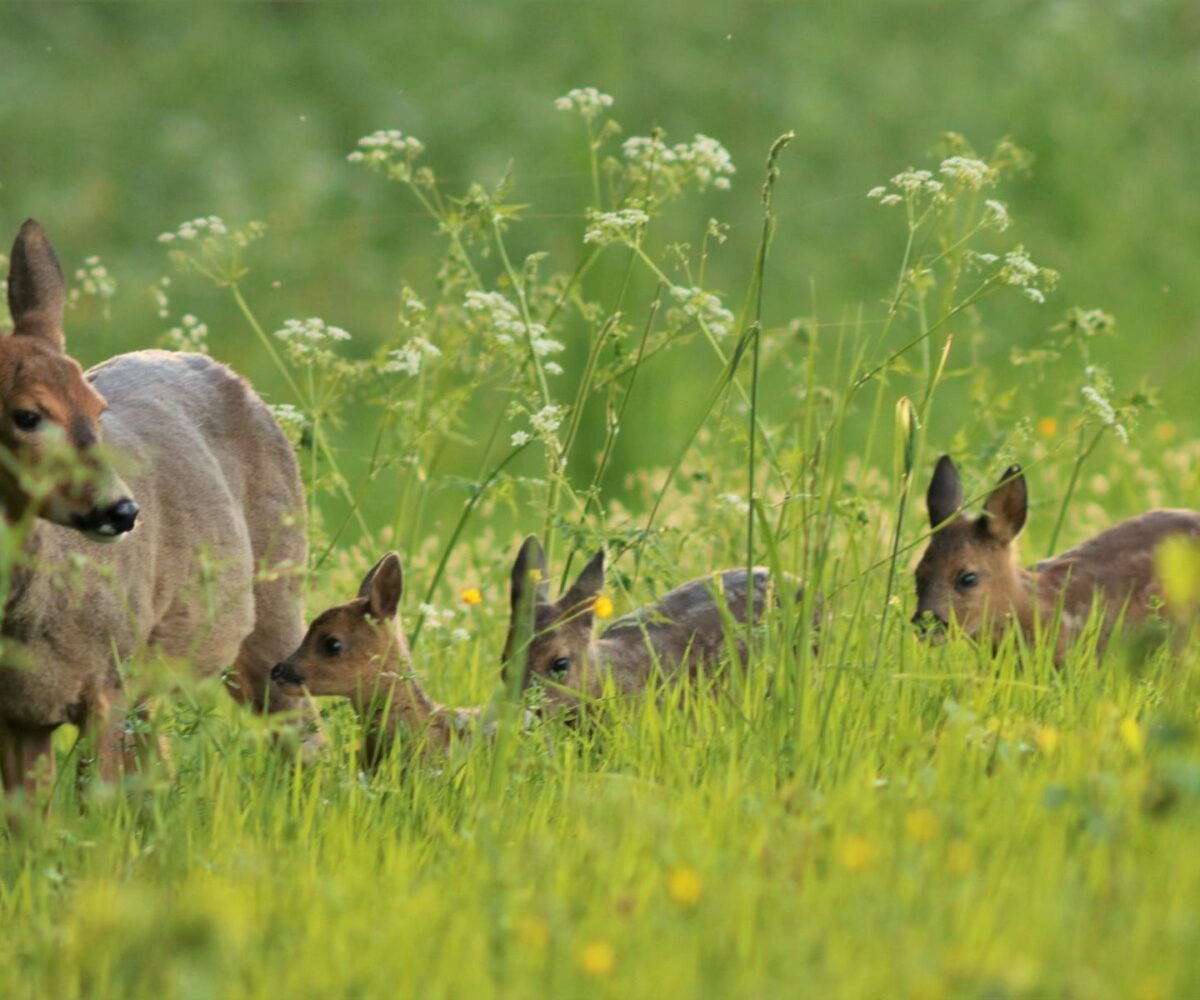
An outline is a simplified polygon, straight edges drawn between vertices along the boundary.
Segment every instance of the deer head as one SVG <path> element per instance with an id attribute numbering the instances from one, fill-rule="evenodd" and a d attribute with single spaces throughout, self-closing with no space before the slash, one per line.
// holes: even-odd
<path id="1" fill-rule="evenodd" d="M 63 273 L 45 232 L 37 222 L 28 219 L 21 228 L 12 249 L 8 279 L 8 303 L 14 326 L 10 334 L 0 337 L 0 501 L 8 517 L 16 520 L 30 511 L 54 523 L 74 528 L 98 540 L 111 540 L 133 529 L 140 508 L 126 485 L 100 456 L 106 400 L 89 384 L 79 364 L 66 353 L 62 327 L 65 293 Z"/>

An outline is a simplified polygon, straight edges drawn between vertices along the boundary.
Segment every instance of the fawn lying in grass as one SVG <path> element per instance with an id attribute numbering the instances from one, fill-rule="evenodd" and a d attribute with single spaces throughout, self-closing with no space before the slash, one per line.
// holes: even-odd
<path id="1" fill-rule="evenodd" d="M 968 635 L 976 636 L 990 629 L 995 641 L 1013 621 L 1032 639 L 1036 620 L 1049 624 L 1061 605 L 1062 617 L 1058 633 L 1058 654 L 1076 637 L 1090 615 L 1095 600 L 1099 603 L 1105 638 L 1120 615 L 1129 623 L 1145 619 L 1159 590 L 1155 569 L 1155 551 L 1166 537 L 1182 535 L 1200 538 L 1200 512 L 1185 510 L 1156 510 L 1134 517 L 1061 554 L 1038 563 L 1032 570 L 1019 567 L 1014 542 L 1027 517 L 1027 487 L 1019 466 L 1010 467 L 985 501 L 983 514 L 974 518 L 962 515 L 963 494 L 958 472 L 950 456 L 940 457 L 926 496 L 931 526 L 936 529 L 916 570 L 918 605 L 913 621 L 928 626 L 931 619 L 939 638 L 952 620 Z"/>
<path id="2" fill-rule="evenodd" d="M 272 669 L 271 676 L 283 693 L 297 697 L 305 691 L 315 696 L 348 697 L 364 726 L 364 755 L 369 766 L 377 763 L 403 729 L 431 749 L 446 750 L 455 734 L 467 732 L 478 723 L 483 709 L 448 707 L 433 702 L 414 677 L 411 656 L 397 611 L 403 590 L 403 571 L 398 555 L 389 552 L 367 573 L 354 600 L 325 611 L 313 621 L 298 648 Z"/>
<path id="3" fill-rule="evenodd" d="M 0 676 L 0 767 L 5 788 L 32 787 L 40 764 L 53 769 L 52 734 L 61 723 L 74 723 L 93 736 L 101 778 L 115 779 L 134 749 L 126 738 L 126 703 L 120 669 L 132 655 L 155 652 L 185 661 L 200 674 L 236 667 L 240 697 L 265 707 L 271 667 L 303 634 L 298 574 L 305 564 L 304 497 L 293 452 L 264 404 L 244 380 L 206 356 L 149 351 L 120 355 L 86 372 L 66 352 L 62 327 L 65 287 L 61 269 L 43 229 L 31 219 L 23 225 L 12 249 L 7 298 L 14 328 L 0 339 L 0 504 L 9 527 L 24 549 L 6 584 Z M 102 438 L 112 458 L 128 466 L 126 484 L 101 453 Z M 269 708 L 292 708 L 293 702 L 275 697 Z"/>
<path id="4" fill-rule="evenodd" d="M 685 669 L 693 677 L 717 666 L 727 649 L 726 622 L 745 622 L 751 599 L 755 622 L 760 618 L 771 582 L 767 569 L 755 568 L 752 582 L 746 569 L 729 569 L 691 581 L 669 592 L 656 602 L 615 620 L 598 638 L 594 633 L 594 607 L 605 581 L 603 550 L 593 557 L 570 588 L 555 602 L 548 601 L 545 552 L 536 536 L 527 537 L 520 549 L 511 574 L 512 615 L 504 657 L 505 668 L 516 656 L 518 609 L 533 604 L 533 636 L 528 645 L 522 687 L 536 681 L 543 685 L 548 703 L 557 707 L 578 704 L 582 696 L 594 698 L 601 693 L 609 676 L 618 693 L 643 691 L 656 668 L 669 677 Z M 738 630 L 737 656 L 744 661 L 746 652 L 742 630 Z M 530 602 L 529 587 L 537 588 Z"/>

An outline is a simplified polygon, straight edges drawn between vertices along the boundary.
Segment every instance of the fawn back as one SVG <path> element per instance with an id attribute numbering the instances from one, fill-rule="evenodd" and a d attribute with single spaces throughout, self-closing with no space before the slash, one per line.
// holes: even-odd
<path id="1" fill-rule="evenodd" d="M 1038 563 L 1031 571 L 1019 565 L 1016 540 L 1027 519 L 1028 495 L 1025 477 L 1018 466 L 1009 467 L 984 502 L 983 513 L 975 518 L 962 513 L 963 493 L 958 470 L 948 454 L 939 459 L 927 493 L 927 503 L 933 535 L 916 569 L 917 608 L 913 620 L 940 637 L 952 621 L 968 635 L 990 634 L 996 641 L 1011 622 L 1032 638 L 1037 620 L 1050 622 L 1057 608 L 1061 607 L 1060 645 L 1066 643 L 1085 623 L 1096 600 L 1100 603 L 1106 631 L 1122 613 L 1126 621 L 1135 622 L 1147 616 L 1160 589 L 1155 568 L 1155 552 L 1164 539 L 1178 535 L 1200 537 L 1200 512 L 1185 510 L 1157 510 L 1126 520 L 1072 549 Z"/>
<path id="2" fill-rule="evenodd" d="M 520 548 L 511 573 L 510 594 L 512 611 L 504 656 L 505 670 L 517 656 L 517 619 L 520 609 L 533 603 L 533 636 L 527 647 L 522 687 L 537 683 L 543 686 L 548 703 L 558 706 L 576 704 L 582 696 L 596 697 L 610 677 L 618 692 L 629 693 L 643 690 L 656 669 L 670 677 L 685 669 L 693 675 L 714 668 L 727 653 L 727 622 L 745 622 L 750 612 L 757 621 L 766 603 L 771 578 L 765 569 L 754 569 L 752 579 L 745 569 L 726 570 L 687 582 L 651 604 L 613 621 L 598 637 L 595 633 L 595 606 L 606 581 L 603 550 L 591 559 L 568 590 L 553 602 L 548 599 L 545 552 L 537 538 L 529 535 Z M 735 643 L 737 657 L 745 658 L 744 636 L 740 629 Z M 535 590 L 530 603 L 529 587 Z"/>

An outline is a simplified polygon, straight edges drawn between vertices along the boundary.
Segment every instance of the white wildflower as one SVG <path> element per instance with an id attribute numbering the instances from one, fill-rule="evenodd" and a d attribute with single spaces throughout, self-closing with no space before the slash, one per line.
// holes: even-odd
<path id="1" fill-rule="evenodd" d="M 867 196 L 870 199 L 881 199 L 887 192 L 886 186 L 878 185 L 868 191 Z"/>
<path id="2" fill-rule="evenodd" d="M 939 169 L 941 174 L 956 181 L 966 190 L 978 190 L 995 183 L 995 171 L 985 162 L 976 158 L 959 156 L 954 156 L 943 161 Z"/>
<path id="3" fill-rule="evenodd" d="M 274 336 L 281 341 L 289 342 L 304 342 L 315 344 L 327 341 L 342 341 L 350 339 L 350 334 L 342 328 L 326 324 L 324 320 L 313 317 L 304 320 L 294 319 L 287 320 L 282 328 L 274 332 Z"/>
<path id="4" fill-rule="evenodd" d="M 530 424 L 534 431 L 542 436 L 547 437 L 553 434 L 561 424 L 565 413 L 565 408 L 559 405 L 549 404 L 530 416 Z"/>
<path id="5" fill-rule="evenodd" d="M 543 369 L 546 374 L 554 375 L 558 375 L 562 374 L 563 370 L 562 366 L 556 362 L 550 361 L 543 364 Z"/>
<path id="6" fill-rule="evenodd" d="M 209 331 L 207 325 L 191 314 L 185 314 L 180 321 L 180 325 L 170 328 L 166 334 L 166 341 L 173 350 L 205 354 L 209 353 L 207 338 Z"/>
<path id="7" fill-rule="evenodd" d="M 453 642 L 460 643 L 464 643 L 470 640 L 471 636 L 468 630 L 461 627 L 456 627 L 450 633 L 450 638 Z"/>
<path id="8" fill-rule="evenodd" d="M 521 430 L 513 433 L 511 437 L 511 445 L 516 448 L 522 447 L 530 442 L 531 437 L 528 432 Z"/>
<path id="9" fill-rule="evenodd" d="M 598 116 L 604 109 L 612 106 L 615 100 L 609 95 L 601 92 L 595 87 L 573 88 L 565 95 L 556 99 L 554 103 L 556 108 L 563 111 L 576 111 L 585 119 L 590 121 Z"/>
<path id="10" fill-rule="evenodd" d="M 412 179 L 412 164 L 424 151 L 425 147 L 421 141 L 412 136 L 406 136 L 400 129 L 386 129 L 376 131 L 358 140 L 356 149 L 347 155 L 347 160 L 352 163 L 360 163 L 392 179 L 407 181 Z"/>
<path id="11" fill-rule="evenodd" d="M 306 422 L 305 414 L 292 404 L 282 403 L 284 404 L 270 404 L 268 408 L 277 423 L 285 429 L 294 428 L 303 428 Z"/>
<path id="12" fill-rule="evenodd" d="M 719 297 L 698 287 L 673 286 L 670 291 L 673 298 L 680 303 L 680 308 L 684 316 L 704 324 L 714 336 L 725 336 L 730 330 L 734 322 L 734 315 L 723 306 Z"/>
<path id="13" fill-rule="evenodd" d="M 186 241 L 200 238 L 206 235 L 217 236 L 224 236 L 229 231 L 221 217 L 213 215 L 183 222 L 175 230 L 162 233 L 156 238 L 159 243 L 171 243 L 178 239 Z"/>
<path id="14" fill-rule="evenodd" d="M 891 183 L 902 192 L 914 194 L 920 191 L 931 181 L 933 176 L 930 171 L 909 169 L 896 175 L 891 179 Z"/>
<path id="15" fill-rule="evenodd" d="M 385 363 L 382 370 L 386 373 L 404 373 L 415 377 L 420 371 L 422 362 L 426 357 L 435 358 L 441 355 L 440 349 L 424 338 L 414 337 L 400 348 L 389 352 L 388 356 L 390 360 Z"/>
<path id="16" fill-rule="evenodd" d="M 1043 304 L 1045 301 L 1045 295 L 1041 290 L 1035 287 L 1028 287 L 1023 290 L 1026 297 L 1038 304 Z"/>
<path id="17" fill-rule="evenodd" d="M 594 210 L 589 211 L 588 226 L 584 235 L 584 242 L 604 245 L 616 241 L 634 241 L 642 228 L 649 222 L 650 218 L 646 212 L 636 209 L 622 209 L 617 211 L 601 213 Z"/>
<path id="18" fill-rule="evenodd" d="M 84 295 L 92 296 L 104 300 L 112 299 L 116 292 L 116 283 L 98 256 L 90 256 L 84 260 L 83 265 L 75 271 L 75 278 L 80 283 L 78 287 L 72 289 L 69 298 L 73 305 Z"/>
<path id="19" fill-rule="evenodd" d="M 1001 232 L 1007 230 L 1011 224 L 1011 218 L 1005 204 L 995 199 L 987 199 L 984 204 L 984 212 L 982 224 Z"/>
<path id="20" fill-rule="evenodd" d="M 884 196 L 879 200 L 881 205 L 890 207 L 901 203 L 903 199 L 901 195 L 896 193 L 892 193 Z"/>

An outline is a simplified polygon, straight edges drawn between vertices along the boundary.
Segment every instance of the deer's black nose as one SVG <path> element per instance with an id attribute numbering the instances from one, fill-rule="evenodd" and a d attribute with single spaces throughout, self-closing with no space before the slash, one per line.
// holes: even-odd
<path id="1" fill-rule="evenodd" d="M 287 661 L 283 661 L 276 664 L 271 671 L 271 679 L 278 683 L 301 684 L 305 681 L 303 678 Z"/>
<path id="2" fill-rule="evenodd" d="M 127 533 L 133 529 L 140 511 L 139 505 L 130 498 L 123 498 L 116 503 L 105 512 L 104 521 L 118 534 Z"/>

